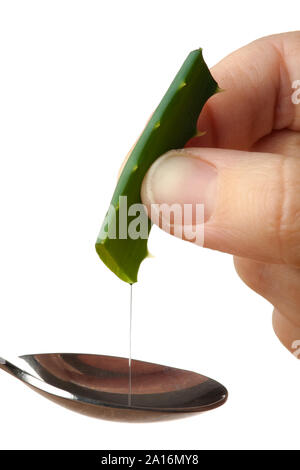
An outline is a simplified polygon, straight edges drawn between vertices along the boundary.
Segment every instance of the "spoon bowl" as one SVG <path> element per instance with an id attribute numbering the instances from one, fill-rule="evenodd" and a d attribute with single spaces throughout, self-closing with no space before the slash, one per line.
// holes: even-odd
<path id="1" fill-rule="evenodd" d="M 18 360 L 24 365 L 24 369 L 0 357 L 0 368 L 14 376 L 47 398 L 69 408 L 90 416 L 121 420 L 145 420 L 145 416 L 149 415 L 147 420 L 168 418 L 167 415 L 183 413 L 205 411 L 219 406 L 226 402 L 228 394 L 226 388 L 215 380 L 194 372 L 147 362 L 131 360 L 131 378 L 129 374 L 128 359 L 119 357 L 87 354 L 54 353 L 21 356 Z"/>

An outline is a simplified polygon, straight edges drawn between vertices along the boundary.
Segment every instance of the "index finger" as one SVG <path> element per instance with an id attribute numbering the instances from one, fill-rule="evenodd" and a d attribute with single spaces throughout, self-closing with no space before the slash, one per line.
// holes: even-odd
<path id="1" fill-rule="evenodd" d="M 292 100 L 293 82 L 300 79 L 300 31 L 261 38 L 232 53 L 211 69 L 212 74 L 219 85 L 226 92 L 215 95 L 205 104 L 198 121 L 198 131 L 206 131 L 206 134 L 189 142 L 189 146 L 217 147 L 244 150 L 250 149 L 253 144 L 273 130 L 285 129 L 300 130 L 300 106 L 295 106 Z"/>

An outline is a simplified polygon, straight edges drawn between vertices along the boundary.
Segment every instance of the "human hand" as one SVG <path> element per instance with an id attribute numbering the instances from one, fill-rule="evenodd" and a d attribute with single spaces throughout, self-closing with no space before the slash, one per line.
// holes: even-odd
<path id="1" fill-rule="evenodd" d="M 225 58 L 211 70 L 220 87 L 226 91 L 213 96 L 205 105 L 198 122 L 198 129 L 207 133 L 190 141 L 185 149 L 171 151 L 158 159 L 149 170 L 142 185 L 142 198 L 154 223 L 169 231 L 162 221 L 164 216 L 162 207 L 159 219 L 151 210 L 151 204 L 192 204 L 195 211 L 195 204 L 203 203 L 205 212 L 204 246 L 210 248 L 233 254 L 236 270 L 245 283 L 272 303 L 274 307 L 273 324 L 275 332 L 284 345 L 300 359 L 300 32 L 292 32 L 259 39 Z"/>

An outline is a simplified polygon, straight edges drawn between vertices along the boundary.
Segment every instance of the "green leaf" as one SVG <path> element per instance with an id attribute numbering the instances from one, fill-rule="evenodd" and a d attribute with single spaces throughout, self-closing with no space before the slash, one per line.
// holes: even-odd
<path id="1" fill-rule="evenodd" d="M 96 243 L 96 251 L 104 263 L 122 280 L 129 283 L 136 283 L 138 271 L 141 263 L 148 253 L 147 246 L 147 239 L 138 238 L 134 240 L 128 237 L 124 239 L 120 238 L 120 196 L 127 196 L 127 203 L 128 209 L 132 204 L 141 203 L 140 190 L 143 179 L 148 169 L 157 158 L 169 150 L 182 148 L 188 140 L 197 134 L 196 126 L 198 117 L 203 106 L 209 97 L 218 91 L 218 87 L 202 57 L 202 49 L 198 49 L 189 54 L 133 149 L 120 177 L 111 202 L 111 209 L 115 208 L 115 214 L 110 209 L 106 216 Z M 106 232 L 109 225 L 115 222 L 116 230 L 114 239 Z M 151 228 L 151 223 L 148 218 L 147 234 L 149 235 Z M 127 216 L 127 227 L 135 217 Z"/>

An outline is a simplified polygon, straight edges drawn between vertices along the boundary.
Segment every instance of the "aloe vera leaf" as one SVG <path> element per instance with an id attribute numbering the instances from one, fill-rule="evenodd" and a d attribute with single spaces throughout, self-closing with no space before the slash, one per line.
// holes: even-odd
<path id="1" fill-rule="evenodd" d="M 128 160 L 121 174 L 113 195 L 110 207 L 115 209 L 115 216 L 107 213 L 96 243 L 96 251 L 101 259 L 120 279 L 131 284 L 136 282 L 140 263 L 148 256 L 147 239 L 142 238 L 132 239 L 128 237 L 124 239 L 120 238 L 119 233 L 120 196 L 127 196 L 127 207 L 129 208 L 132 204 L 141 203 L 140 190 L 143 179 L 148 169 L 159 156 L 172 149 L 182 148 L 188 140 L 197 134 L 196 126 L 198 117 L 205 102 L 215 93 L 219 90 L 217 84 L 213 78 L 202 56 L 202 49 L 198 49 L 189 54 L 159 105 L 152 116 L 132 151 Z M 107 228 L 113 217 L 115 217 L 116 238 L 108 237 Z M 127 215 L 127 227 L 135 217 Z M 147 236 L 151 229 L 151 223 L 148 218 Z"/>

